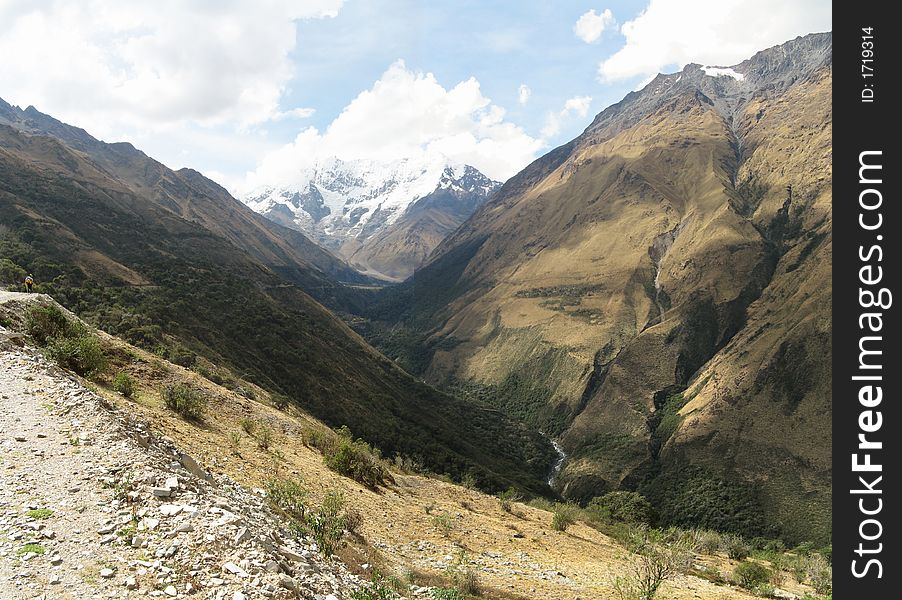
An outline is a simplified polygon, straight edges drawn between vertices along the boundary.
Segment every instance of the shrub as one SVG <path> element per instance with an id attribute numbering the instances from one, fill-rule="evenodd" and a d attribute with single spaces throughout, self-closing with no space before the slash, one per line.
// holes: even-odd
<path id="1" fill-rule="evenodd" d="M 353 479 L 373 489 L 385 481 L 386 472 L 376 451 L 368 444 L 362 440 L 353 440 L 349 430 L 342 428 L 333 443 L 325 447 L 323 456 L 325 464 L 331 469 L 345 476 Z"/>
<path id="2" fill-rule="evenodd" d="M 263 424 L 257 429 L 256 438 L 259 448 L 266 450 L 270 448 L 273 438 L 273 432 L 272 428 L 265 424 Z"/>
<path id="3" fill-rule="evenodd" d="M 167 407 L 186 419 L 200 419 L 205 411 L 207 403 L 207 398 L 205 393 L 186 384 L 181 383 L 167 385 L 163 391 L 163 396 L 164 402 Z"/>
<path id="4" fill-rule="evenodd" d="M 479 581 L 478 573 L 469 566 L 467 556 L 464 551 L 460 551 L 457 556 L 454 562 L 447 568 L 446 573 L 455 589 L 465 596 L 477 596 L 481 594 L 481 587 Z"/>
<path id="5" fill-rule="evenodd" d="M 454 527 L 454 522 L 452 516 L 444 512 L 439 514 L 434 515 L 432 519 L 433 524 L 435 527 L 443 537 L 449 537 Z"/>
<path id="6" fill-rule="evenodd" d="M 30 510 L 26 513 L 28 517 L 37 520 L 43 520 L 48 518 L 54 514 L 53 510 L 45 508 L 39 508 Z"/>
<path id="7" fill-rule="evenodd" d="M 126 372 L 118 372 L 112 380 L 112 389 L 116 392 L 127 398 L 129 398 L 133 396 L 135 385 L 133 380 Z"/>
<path id="8" fill-rule="evenodd" d="M 588 508 L 607 516 L 612 520 L 632 524 L 641 524 L 650 525 L 653 520 L 653 510 L 649 501 L 639 493 L 631 491 L 612 491 L 603 496 L 594 498 L 589 504 Z"/>
<path id="9" fill-rule="evenodd" d="M 508 488 L 507 490 L 501 492 L 498 496 L 500 505 L 503 511 L 508 513 L 512 512 L 512 503 L 520 500 L 520 496 L 518 492 L 512 488 Z"/>
<path id="10" fill-rule="evenodd" d="M 748 561 L 743 561 L 736 566 L 733 576 L 737 585 L 746 589 L 752 590 L 762 585 L 769 583 L 772 574 L 770 570 L 759 563 Z"/>
<path id="11" fill-rule="evenodd" d="M 291 402 L 289 397 L 283 394 L 274 393 L 271 397 L 272 402 L 274 407 L 281 411 L 285 411 L 289 406 Z"/>
<path id="12" fill-rule="evenodd" d="M 681 573 L 687 572 L 691 566 L 694 555 L 692 549 L 684 537 L 667 541 L 645 529 L 640 529 L 633 532 L 630 544 L 637 556 L 631 567 L 629 576 L 615 578 L 614 586 L 621 600 L 653 600 L 663 582 Z"/>
<path id="13" fill-rule="evenodd" d="M 341 492 L 333 491 L 327 494 L 319 508 L 315 511 L 308 511 L 305 521 L 307 527 L 317 543 L 320 552 L 327 556 L 331 556 L 342 546 L 342 537 L 346 524 L 346 518 L 343 512 L 344 500 Z"/>
<path id="14" fill-rule="evenodd" d="M 832 592 L 832 568 L 826 559 L 819 554 L 813 554 L 808 561 L 808 576 L 817 594 L 825 595 Z"/>
<path id="15" fill-rule="evenodd" d="M 749 546 L 741 536 L 730 534 L 724 534 L 721 539 L 721 550 L 725 552 L 730 559 L 740 561 L 748 557 L 750 550 Z"/>
<path id="16" fill-rule="evenodd" d="M 270 502 L 283 511 L 292 518 L 303 521 L 306 515 L 306 508 L 307 493 L 300 480 L 290 480 L 270 479 L 265 482 L 265 491 Z"/>
<path id="17" fill-rule="evenodd" d="M 569 504 L 557 504 L 554 509 L 551 526 L 553 530 L 564 532 L 570 525 L 574 524 L 576 516 L 576 510 L 574 506 Z"/>
<path id="18" fill-rule="evenodd" d="M 55 305 L 29 307 L 26 313 L 26 331 L 39 345 L 44 346 L 51 338 L 64 337 L 72 337 L 78 327 Z"/>
<path id="19" fill-rule="evenodd" d="M 434 600 L 465 600 L 463 594 L 458 590 L 454 588 L 434 588 L 432 591 L 432 596 Z"/>
<path id="20" fill-rule="evenodd" d="M 388 600 L 398 597 L 393 589 L 402 587 L 401 582 L 393 577 L 383 575 L 379 570 L 374 569 L 372 573 L 371 580 L 360 589 L 353 592 L 350 596 L 351 600 Z"/>
<path id="21" fill-rule="evenodd" d="M 84 334 L 76 337 L 56 337 L 51 339 L 47 346 L 47 355 L 60 366 L 83 376 L 88 376 L 103 370 L 107 363 L 104 353 L 97 338 L 89 334 Z"/>
<path id="22" fill-rule="evenodd" d="M 240 425 L 242 429 L 246 434 L 251 435 L 253 434 L 256 428 L 257 423 L 253 419 L 247 418 L 242 418 L 240 421 Z"/>
<path id="23" fill-rule="evenodd" d="M 720 533 L 710 530 L 694 530 L 695 543 L 699 551 L 705 554 L 713 554 L 719 551 L 722 547 L 722 537 Z"/>
<path id="24" fill-rule="evenodd" d="M 228 433 L 228 439 L 231 452 L 236 455 L 239 453 L 240 444 L 242 436 L 240 432 L 236 431 Z"/>

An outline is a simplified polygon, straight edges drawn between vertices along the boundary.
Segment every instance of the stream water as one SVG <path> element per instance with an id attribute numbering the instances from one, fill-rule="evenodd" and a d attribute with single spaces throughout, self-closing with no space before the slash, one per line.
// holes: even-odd
<path id="1" fill-rule="evenodd" d="M 548 439 L 558 455 L 558 458 L 553 465 L 549 473 L 547 480 L 548 485 L 552 488 L 556 478 L 560 472 L 567 457 L 561 446 L 556 441 Z"/>

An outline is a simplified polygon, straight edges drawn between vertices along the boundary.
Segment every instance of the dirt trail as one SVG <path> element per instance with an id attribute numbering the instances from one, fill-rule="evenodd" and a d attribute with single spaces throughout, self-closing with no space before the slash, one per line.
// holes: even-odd
<path id="1" fill-rule="evenodd" d="M 32 349 L 14 345 L 9 331 L 0 326 L 0 597 L 5 600 L 152 597 L 242 600 L 246 598 L 309 598 L 319 600 L 345 599 L 358 582 L 338 563 L 323 560 L 310 541 L 291 539 L 283 522 L 271 513 L 259 493 L 250 492 L 226 478 L 208 476 L 164 438 L 156 437 L 139 424 L 107 406 L 101 398 Z M 0 292 L 0 304 L 42 301 L 40 297 Z"/>

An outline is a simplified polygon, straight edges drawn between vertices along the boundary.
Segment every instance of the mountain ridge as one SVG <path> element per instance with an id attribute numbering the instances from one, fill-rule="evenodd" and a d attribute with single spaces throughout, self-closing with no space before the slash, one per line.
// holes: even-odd
<path id="1" fill-rule="evenodd" d="M 814 351 L 829 335 L 830 290 L 816 284 L 830 266 L 830 98 L 832 34 L 804 36 L 758 53 L 729 69 L 688 65 L 679 73 L 663 75 L 600 113 L 581 136 L 538 159 L 508 181 L 456 231 L 445 239 L 408 283 L 381 293 L 363 333 L 392 356 L 437 385 L 475 384 L 474 395 L 557 436 L 570 457 L 560 477 L 560 492 L 576 500 L 621 487 L 646 491 L 670 523 L 699 522 L 756 536 L 772 526 L 789 540 L 828 537 L 830 480 L 829 415 L 829 357 Z M 805 378 L 794 388 L 791 361 L 802 362 L 822 379 Z M 736 505 L 735 518 L 718 516 L 717 506 Z M 774 406 L 792 397 L 787 420 Z M 699 471 L 680 481 L 688 465 Z"/>
<path id="2" fill-rule="evenodd" d="M 499 187 L 499 183 L 489 179 L 472 166 L 452 163 L 442 156 L 427 159 L 367 160 L 343 160 L 333 157 L 319 161 L 309 168 L 298 170 L 295 183 L 288 185 L 263 185 L 244 195 L 244 202 L 256 211 L 281 224 L 304 233 L 346 259 L 360 271 L 393 281 L 403 280 L 426 259 L 436 245 L 462 222 Z"/>

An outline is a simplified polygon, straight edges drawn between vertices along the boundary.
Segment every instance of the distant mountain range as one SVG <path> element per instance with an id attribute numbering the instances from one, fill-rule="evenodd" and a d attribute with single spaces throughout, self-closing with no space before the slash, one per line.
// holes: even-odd
<path id="1" fill-rule="evenodd" d="M 263 186 L 246 195 L 243 200 L 257 212 L 280 224 L 300 231 L 345 259 L 364 273 L 391 280 L 403 280 L 427 258 L 436 245 L 473 213 L 500 185 L 471 166 L 450 163 L 441 156 L 430 160 L 401 159 L 392 161 L 327 159 L 307 169 L 299 170 L 295 183 L 284 186 Z"/>

